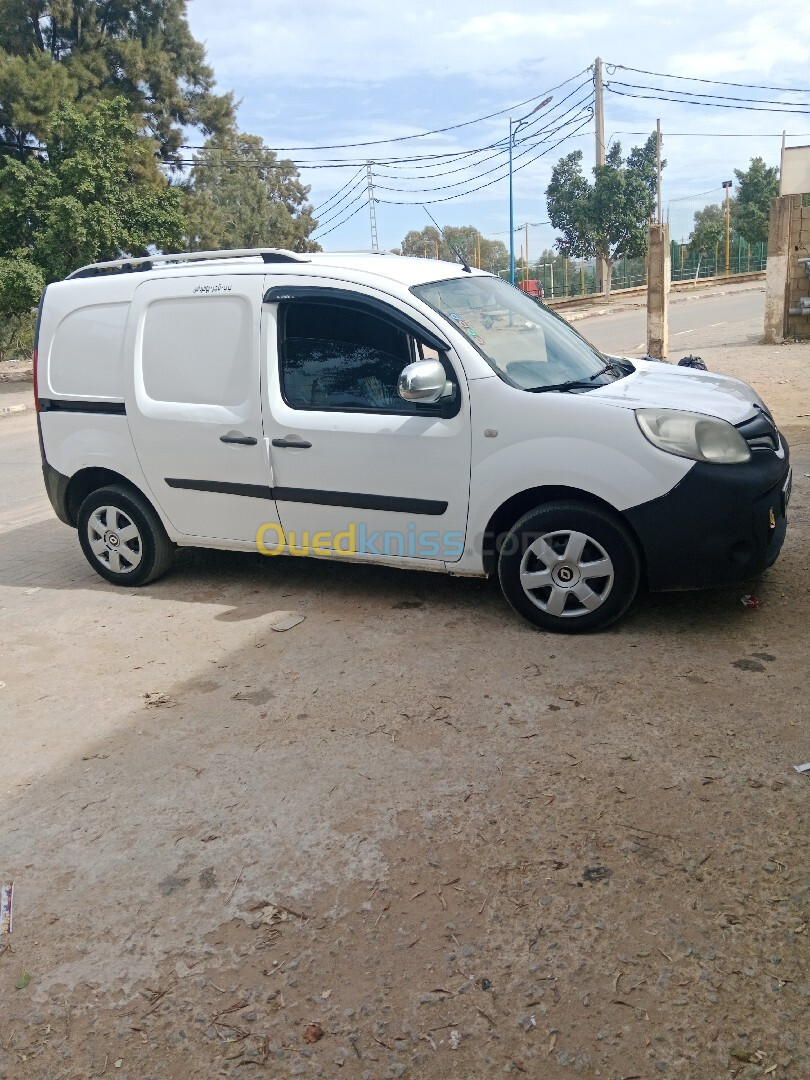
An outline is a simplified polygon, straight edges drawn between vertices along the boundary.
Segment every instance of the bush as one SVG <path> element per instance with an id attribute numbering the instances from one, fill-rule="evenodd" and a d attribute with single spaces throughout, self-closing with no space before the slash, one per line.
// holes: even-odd
<path id="1" fill-rule="evenodd" d="M 0 317 L 0 362 L 26 359 L 31 357 L 33 351 L 36 316 L 36 312 L 26 312 L 21 315 Z"/>
<path id="2" fill-rule="evenodd" d="M 22 257 L 0 258 L 0 318 L 9 319 L 26 314 L 38 304 L 45 283 L 43 273 L 39 267 Z"/>

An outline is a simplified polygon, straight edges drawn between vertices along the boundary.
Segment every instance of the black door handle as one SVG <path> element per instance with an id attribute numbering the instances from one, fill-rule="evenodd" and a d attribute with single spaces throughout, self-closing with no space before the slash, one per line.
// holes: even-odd
<path id="1" fill-rule="evenodd" d="M 311 443 L 298 437 L 286 437 L 272 440 L 272 447 L 289 448 L 295 448 L 304 449 L 311 448 Z"/>
<path id="2" fill-rule="evenodd" d="M 230 444 L 247 445 L 256 445 L 258 440 L 254 437 L 228 433 L 224 435 L 220 436 L 220 441 Z"/>

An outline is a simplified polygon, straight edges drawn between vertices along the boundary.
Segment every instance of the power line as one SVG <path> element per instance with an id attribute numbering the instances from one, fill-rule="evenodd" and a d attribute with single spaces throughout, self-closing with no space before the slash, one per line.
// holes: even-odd
<path id="1" fill-rule="evenodd" d="M 325 232 L 318 236 L 314 236 L 311 238 L 319 242 L 326 236 L 347 222 L 363 209 L 366 205 L 366 200 L 363 199 L 353 212 Z"/>
<path id="2" fill-rule="evenodd" d="M 377 185 L 378 189 L 388 191 L 408 193 L 414 193 L 419 192 L 432 193 L 457 187 L 474 182 L 496 172 L 501 171 L 507 166 L 502 162 L 480 173 L 452 183 L 439 185 L 431 188 L 421 188 L 417 189 L 396 187 L 382 184 Z M 593 116 L 592 110 L 584 110 L 580 109 L 573 117 L 542 138 L 538 139 L 530 144 L 513 158 L 518 160 L 528 154 L 565 128 L 570 126 L 580 119 L 583 112 L 587 112 L 586 123 Z M 506 151 L 502 151 L 497 156 L 502 157 Z"/>
<path id="3" fill-rule="evenodd" d="M 348 205 L 336 210 L 333 206 L 334 214 L 331 210 L 328 215 L 323 221 L 319 220 L 316 229 L 320 229 L 329 224 L 359 202 L 366 202 L 365 192 L 356 195 Z M 367 178 L 363 177 L 364 186 Z"/>
<path id="4" fill-rule="evenodd" d="M 469 152 L 470 155 L 484 153 L 488 150 L 498 147 L 495 153 L 481 159 L 477 162 L 438 172 L 431 172 L 428 178 L 432 178 L 456 173 L 481 165 L 498 157 L 507 152 L 508 140 L 499 140 L 493 144 Z M 552 119 L 552 114 L 566 101 L 591 80 L 586 80 L 550 110 L 547 110 L 534 121 L 532 125 L 543 119 L 551 122 L 547 126 L 536 131 L 531 138 L 550 130 L 553 124 L 567 116 L 575 109 L 593 96 L 592 89 L 580 101 Z M 375 175 L 383 178 L 403 180 L 410 179 L 422 179 L 422 177 L 403 175 L 397 173 L 389 174 L 376 170 Z M 413 167 L 426 171 L 435 165 L 414 165 Z M 530 140 L 521 138 L 516 144 L 517 146 Z M 397 168 L 393 165 L 388 167 Z"/>
<path id="5" fill-rule="evenodd" d="M 637 94 L 613 89 L 612 84 L 605 82 L 605 89 L 615 95 L 630 98 L 655 100 L 701 107 L 723 108 L 741 111 L 760 111 L 793 115 L 810 115 L 810 108 L 798 109 L 786 108 L 759 108 L 754 105 L 737 105 L 706 101 L 694 101 L 662 96 L 661 94 Z"/>
<path id="6" fill-rule="evenodd" d="M 810 90 L 798 88 L 792 88 L 751 84 L 721 80 L 670 74 L 645 70 L 618 64 L 611 64 L 606 62 L 605 66 L 609 69 L 607 74 L 612 75 L 615 70 L 622 70 L 662 78 L 693 82 L 713 85 L 732 86 L 740 88 L 766 90 L 779 92 L 809 94 Z"/>
<path id="7" fill-rule="evenodd" d="M 747 133 L 701 132 L 672 132 L 666 131 L 667 138 L 678 137 L 703 137 L 707 138 L 728 137 L 752 139 L 753 138 L 782 138 L 784 133 Z M 621 134 L 639 136 L 648 135 L 648 132 L 616 130 L 611 137 Z M 810 138 L 810 132 L 806 133 L 785 133 L 785 138 Z"/>
<path id="8" fill-rule="evenodd" d="M 785 104 L 791 109 L 803 106 L 807 103 L 799 102 L 795 103 L 778 101 L 772 99 L 746 98 L 727 95 L 715 94 L 699 91 L 690 91 L 666 88 L 654 87 L 642 84 L 638 84 L 616 81 L 612 81 L 607 85 L 626 87 L 626 88 L 647 90 L 654 89 L 670 94 L 676 94 L 681 96 L 704 99 L 711 99 L 760 104 Z"/>
<path id="9" fill-rule="evenodd" d="M 576 79 L 591 68 L 586 68 L 553 87 L 518 103 L 489 114 L 456 124 L 414 134 L 383 139 L 331 144 L 305 146 L 275 147 L 262 146 L 262 149 L 277 152 L 296 152 L 332 149 L 341 149 L 362 148 L 409 141 L 464 128 L 514 111 L 539 100 Z M 190 144 L 181 144 L 180 149 L 215 149 L 216 147 L 197 146 Z"/>
<path id="10" fill-rule="evenodd" d="M 424 203 L 432 204 L 451 200 L 469 195 L 493 185 L 503 179 L 503 174 L 466 192 L 460 192 L 454 195 L 431 199 L 419 198 L 415 201 L 383 199 L 378 199 L 379 202 L 391 205 L 420 205 Z M 519 171 L 551 152 L 568 139 L 575 137 L 580 129 L 578 128 L 527 161 L 513 169 L 513 173 Z M 581 123 L 580 128 L 591 121 L 592 117 L 590 115 Z"/>
<path id="11" fill-rule="evenodd" d="M 375 161 L 374 164 L 396 168 L 400 163 L 426 172 L 425 179 L 473 169 L 506 153 L 506 140 L 499 140 L 484 146 L 468 150 Z M 590 88 L 586 94 L 568 108 L 559 113 L 561 106 L 586 85 L 590 85 L 590 80 L 584 80 L 550 110 L 546 110 L 532 121 L 532 126 L 545 121 L 545 126 L 531 132 L 528 138 L 519 139 L 517 145 L 530 144 L 529 149 L 546 140 L 537 138 L 541 135 L 552 135 L 582 115 L 582 106 L 592 98 L 594 92 Z M 265 162 L 240 158 L 224 159 L 220 157 L 211 163 L 197 158 L 182 162 L 193 167 L 266 168 Z M 479 160 L 442 172 L 428 172 L 437 165 L 478 156 Z M 351 162 L 340 162 L 344 166 L 360 167 L 353 178 L 317 209 L 325 207 L 352 183 L 365 167 L 355 160 Z M 298 168 L 333 168 L 331 163 L 294 163 Z M 390 179 L 423 179 L 419 176 L 391 175 L 377 171 L 375 175 Z M 479 173 L 457 183 L 461 184 L 472 181 L 487 173 Z M 495 153 L 484 157 L 479 157 L 494 148 Z M 563 123 L 559 122 L 573 113 L 574 117 Z M 388 188 L 392 190 L 410 191 L 407 187 L 400 189 Z"/>
<path id="12" fill-rule="evenodd" d="M 330 217 L 337 216 L 334 212 L 337 211 L 337 214 L 343 212 L 337 209 L 343 203 L 365 183 L 366 178 L 364 176 L 358 180 L 351 189 L 344 194 L 338 201 L 334 203 L 326 212 Z M 355 196 L 356 198 L 360 196 Z"/>
<path id="13" fill-rule="evenodd" d="M 674 202 L 683 201 L 705 197 L 709 195 L 713 195 L 723 192 L 723 187 L 716 187 L 714 188 L 703 192 L 685 196 L 673 198 L 667 200 L 668 204 L 670 204 Z"/>
<path id="14" fill-rule="evenodd" d="M 314 213 L 323 209 L 339 195 L 362 173 L 362 169 L 360 169 L 329 199 L 313 208 Z"/>

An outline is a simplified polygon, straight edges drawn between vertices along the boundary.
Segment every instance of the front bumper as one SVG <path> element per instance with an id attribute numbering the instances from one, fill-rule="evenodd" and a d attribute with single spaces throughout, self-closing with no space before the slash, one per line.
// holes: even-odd
<path id="1" fill-rule="evenodd" d="M 780 552 L 786 534 L 788 485 L 790 474 L 788 446 L 782 439 L 785 453 L 783 459 L 768 451 L 755 451 L 750 462 L 739 465 L 715 465 L 697 462 L 675 488 L 666 495 L 627 510 L 624 515 L 640 540 L 646 566 L 648 587 L 654 591 L 700 588 L 728 585 L 744 580 L 773 564 Z"/>

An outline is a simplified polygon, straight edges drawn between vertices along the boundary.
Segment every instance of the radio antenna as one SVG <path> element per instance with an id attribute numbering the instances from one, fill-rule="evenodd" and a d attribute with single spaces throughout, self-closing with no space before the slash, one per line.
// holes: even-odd
<path id="1" fill-rule="evenodd" d="M 471 273 L 470 267 L 467 265 L 467 261 L 455 246 L 451 244 L 444 231 L 432 215 L 424 204 L 421 205 L 430 219 L 439 231 L 447 245 L 457 258 L 462 265 L 463 270 L 468 273 Z"/>

